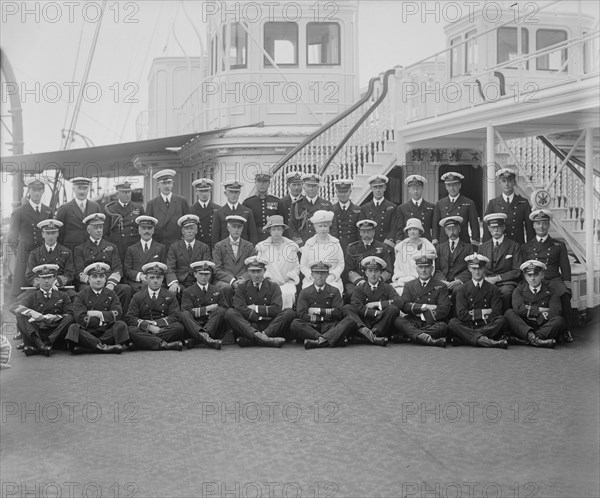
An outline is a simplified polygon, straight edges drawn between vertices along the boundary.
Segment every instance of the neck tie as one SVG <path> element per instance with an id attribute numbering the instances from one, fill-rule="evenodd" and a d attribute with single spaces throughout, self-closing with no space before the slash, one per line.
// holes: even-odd
<path id="1" fill-rule="evenodd" d="M 165 199 L 165 203 L 168 208 L 170 204 L 169 198 L 167 196 Z"/>
<path id="2" fill-rule="evenodd" d="M 322 289 L 321 288 L 317 288 L 317 292 L 319 295 L 322 291 Z"/>
<path id="3" fill-rule="evenodd" d="M 82 201 L 81 203 L 80 201 L 79 206 L 79 207 L 82 213 L 86 212 L 85 211 L 85 206 Z"/>
<path id="4" fill-rule="evenodd" d="M 533 291 L 534 294 L 537 294 L 538 290 L 537 288 L 534 288 Z"/>
<path id="5" fill-rule="evenodd" d="M 189 255 L 191 258 L 192 252 L 192 246 L 193 245 L 189 244 L 187 246 L 188 257 Z"/>
<path id="6" fill-rule="evenodd" d="M 152 300 L 155 301 L 157 300 L 157 293 L 155 292 L 153 292 L 152 296 Z"/>
<path id="7" fill-rule="evenodd" d="M 143 251 L 145 255 L 148 251 L 148 245 L 149 244 L 145 243 L 143 245 Z"/>
<path id="8" fill-rule="evenodd" d="M 44 293 L 44 296 L 46 300 L 50 299 L 51 298 L 51 294 L 49 291 L 48 293 Z"/>
<path id="9" fill-rule="evenodd" d="M 425 288 L 427 284 L 427 282 L 423 281 L 421 281 L 423 289 L 424 288 Z"/>
<path id="10" fill-rule="evenodd" d="M 342 210 L 344 213 L 347 209 L 347 206 L 342 206 Z"/>
<path id="11" fill-rule="evenodd" d="M 39 206 L 36 206 L 35 210 L 37 215 L 38 214 L 40 213 Z"/>
<path id="12" fill-rule="evenodd" d="M 239 245 L 239 241 L 237 242 L 231 242 L 232 247 L 234 255 L 237 259 Z"/>
<path id="13" fill-rule="evenodd" d="M 494 243 L 493 250 L 493 259 L 495 260 L 497 259 L 497 255 L 499 248 L 499 241 L 496 240 Z"/>
<path id="14" fill-rule="evenodd" d="M 201 289 L 203 293 L 206 293 L 206 288 L 205 286 L 201 286 Z"/>
<path id="15" fill-rule="evenodd" d="M 53 248 L 49 248 L 48 250 L 48 254 L 51 255 L 53 252 Z"/>
<path id="16" fill-rule="evenodd" d="M 260 284 L 254 284 L 255 288 L 258 290 L 260 290 Z"/>
<path id="17" fill-rule="evenodd" d="M 455 244 L 456 245 L 455 241 L 452 241 L 450 247 L 451 252 L 453 252 L 455 248 Z"/>

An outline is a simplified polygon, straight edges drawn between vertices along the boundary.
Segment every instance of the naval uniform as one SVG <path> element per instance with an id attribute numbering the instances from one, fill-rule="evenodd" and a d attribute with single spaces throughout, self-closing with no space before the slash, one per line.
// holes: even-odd
<path id="1" fill-rule="evenodd" d="M 256 224 L 253 212 L 245 206 L 239 203 L 234 207 L 227 203 L 215 211 L 213 218 L 212 241 L 212 247 L 229 236 L 226 217 L 234 215 L 241 216 L 246 219 L 242 231 L 241 238 L 251 242 L 254 246 L 258 241 L 258 235 L 256 231 Z"/>
<path id="2" fill-rule="evenodd" d="M 28 285 L 35 286 L 35 280 L 39 278 L 37 274 L 32 271 L 34 267 L 41 265 L 55 264 L 59 266 L 56 276 L 57 282 L 60 287 L 72 284 L 75 276 L 75 269 L 73 261 L 73 256 L 71 251 L 57 243 L 50 253 L 47 246 L 43 244 L 32 251 L 29 257 L 25 278 Z"/>
<path id="3" fill-rule="evenodd" d="M 125 320 L 129 328 L 129 333 L 136 348 L 150 350 L 159 350 L 161 342 L 183 341 L 186 337 L 186 332 L 183 324 L 180 320 L 180 308 L 176 298 L 166 288 L 159 288 L 156 299 L 152 299 L 150 288 L 145 288 L 133 295 Z M 148 330 L 153 320 L 160 329 L 158 333 L 153 333 Z"/>
<path id="4" fill-rule="evenodd" d="M 361 265 L 361 261 L 370 256 L 376 256 L 384 260 L 387 268 L 382 271 L 382 278 L 385 283 L 391 281 L 392 273 L 388 270 L 393 267 L 391 260 L 390 252 L 387 246 L 382 242 L 374 240 L 367 247 L 362 240 L 350 244 L 345 252 L 345 269 L 342 276 L 347 297 L 349 303 L 357 283 L 362 279 L 366 281 L 365 272 Z M 360 275 L 360 278 L 351 278 L 349 274 L 351 271 Z"/>
<path id="5" fill-rule="evenodd" d="M 191 269 L 190 264 L 196 261 L 208 261 L 212 260 L 211 251 L 208 245 L 194 238 L 194 245 L 190 252 L 187 248 L 188 244 L 185 240 L 180 240 L 171 245 L 168 250 L 166 261 L 168 269 L 165 280 L 167 286 L 177 281 L 183 289 L 192 286 L 196 281 L 193 268 Z"/>
<path id="6" fill-rule="evenodd" d="M 24 345 L 38 349 L 45 344 L 62 346 L 68 328 L 74 321 L 70 296 L 65 292 L 50 289 L 48 298 L 41 289 L 28 291 L 20 296 L 15 304 L 9 308 L 16 317 L 18 330 L 23 336 Z M 30 322 L 31 310 L 45 315 L 49 314 L 58 315 L 62 318 L 58 321 L 41 320 L 43 321 Z"/>
<path id="7" fill-rule="evenodd" d="M 102 212 L 100 205 L 90 200 L 85 199 L 85 209 L 83 212 L 77 203 L 77 199 L 74 199 L 59 207 L 56 214 L 56 219 L 62 222 L 63 226 L 59 228 L 58 243 L 66 247 L 70 250 L 74 252 L 75 248 L 89 238 L 87 230 L 87 225 L 82 222 L 89 215 Z"/>
<path id="8" fill-rule="evenodd" d="M 355 288 L 352 297 L 351 304 L 344 306 L 344 314 L 350 317 L 355 321 L 357 328 L 366 327 L 370 329 L 376 337 L 388 337 L 392 335 L 393 331 L 393 324 L 398 315 L 402 305 L 402 301 L 396 290 L 391 285 L 380 281 L 373 287 L 368 281 Z M 379 305 L 377 308 L 368 308 L 365 304 L 378 301 Z"/>
<path id="9" fill-rule="evenodd" d="M 303 196 L 302 194 L 293 199 L 289 193 L 282 197 L 279 201 L 279 210 L 282 214 L 284 218 L 284 223 L 289 225 L 289 222 L 291 214 L 291 208 L 294 203 L 302 198 Z"/>
<path id="10" fill-rule="evenodd" d="M 531 207 L 528 200 L 521 196 L 515 193 L 510 203 L 505 200 L 503 195 L 490 200 L 486 209 L 485 215 L 496 213 L 503 213 L 507 215 L 506 222 L 506 229 L 504 235 L 522 245 L 527 241 L 532 240 L 535 235 L 532 222 L 529 218 L 531 211 Z M 484 230 L 483 237 L 483 242 L 488 240 L 492 237 L 488 230 Z"/>
<path id="11" fill-rule="evenodd" d="M 342 298 L 338 289 L 326 283 L 320 291 L 314 284 L 301 290 L 297 303 L 297 318 L 293 320 L 290 328 L 293 336 L 300 339 L 307 339 L 316 340 L 320 337 L 325 338 L 331 347 L 338 345 L 347 335 L 355 333 L 359 327 L 351 317 L 344 315 Z M 321 309 L 319 315 L 309 315 L 308 309 L 313 307 Z"/>
<path id="12" fill-rule="evenodd" d="M 520 267 L 522 262 L 520 249 L 521 244 L 505 236 L 497 248 L 495 239 L 491 239 L 480 245 L 477 252 L 491 260 L 486 266 L 486 277 L 493 276 L 500 276 L 501 280 L 495 283 L 500 292 L 503 304 L 503 312 L 512 307 L 512 295 L 518 283 L 521 274 Z"/>
<path id="13" fill-rule="evenodd" d="M 181 228 L 177 222 L 181 216 L 189 214 L 190 210 L 187 200 L 182 196 L 171 194 L 170 202 L 167 204 L 160 193 L 158 196 L 148 202 L 146 208 L 146 215 L 156 218 L 158 222 L 155 227 L 154 237 L 156 241 L 164 244 L 167 250 L 170 244 L 174 243 L 181 238 Z"/>
<path id="14" fill-rule="evenodd" d="M 446 286 L 439 280 L 431 277 L 423 287 L 420 277 L 406 283 L 403 290 L 402 299 L 403 304 L 401 310 L 407 316 L 396 318 L 395 325 L 402 335 L 414 341 L 420 333 L 426 333 L 434 339 L 438 339 L 447 337 L 448 326 L 445 321 L 450 313 L 450 300 Z M 435 310 L 422 311 L 422 304 L 437 305 Z"/>
<path id="15" fill-rule="evenodd" d="M 149 248 L 145 252 L 143 246 L 146 245 L 146 241 L 140 241 L 133 245 L 127 248 L 124 264 L 124 268 L 123 283 L 129 285 L 133 293 L 137 292 L 147 285 L 137 278 L 143 273 L 142 268 L 146 263 L 159 262 L 164 263 L 166 260 L 166 250 L 164 245 L 152 239 Z"/>
<path id="16" fill-rule="evenodd" d="M 119 201 L 109 202 L 105 207 L 105 211 L 107 216 L 104 226 L 104 238 L 113 243 L 118 247 L 119 255 L 123 263 L 126 255 L 127 248 L 133 245 L 140 240 L 139 228 L 135 220 L 137 217 L 145 214 L 143 206 L 132 202 L 127 203 L 124 207 Z"/>
<path id="17" fill-rule="evenodd" d="M 532 331 L 539 338 L 543 340 L 552 339 L 557 339 L 560 333 L 567 325 L 562 315 L 561 298 L 556 289 L 547 283 L 542 283 L 538 290 L 534 293 L 528 283 L 524 282 L 516 288 L 512 298 L 513 309 L 508 310 L 505 315 L 510 331 L 516 336 L 523 340 L 527 340 L 528 332 Z M 540 307 L 550 309 L 547 311 L 540 311 Z"/>
<path id="18" fill-rule="evenodd" d="M 424 229 L 422 236 L 432 242 L 432 231 L 434 204 L 428 202 L 421 198 L 418 207 L 412 199 L 405 203 L 399 205 L 396 211 L 396 224 L 395 241 L 397 242 L 407 237 L 407 236 L 404 230 L 408 219 L 415 218 L 420 220 Z"/>
<path id="19" fill-rule="evenodd" d="M 331 228 L 331 234 L 338 239 L 342 248 L 345 253 L 349 245 L 352 243 L 360 240 L 359 231 L 356 223 L 361 220 L 361 208 L 350 201 L 349 200 L 347 208 L 343 208 L 339 202 L 333 205 L 332 210 L 334 212 L 334 216 Z"/>
<path id="20" fill-rule="evenodd" d="M 200 284 L 196 284 L 183 290 L 181 303 L 182 315 L 187 315 L 203 328 L 203 330 L 213 339 L 222 339 L 226 336 L 225 315 L 227 304 L 223 292 L 216 286 L 208 283 L 205 290 L 201 289 Z M 219 307 L 207 313 L 206 308 L 216 303 Z"/>
<path id="21" fill-rule="evenodd" d="M 47 206 L 40 203 L 38 211 L 32 207 L 31 202 L 29 202 L 19 207 L 12 213 L 9 228 L 7 239 L 8 244 L 15 247 L 16 260 L 13 278 L 12 293 L 16 298 L 21 292 L 21 287 L 26 285 L 26 273 L 29 256 L 33 249 L 44 243 L 42 236 L 42 230 L 37 228 L 37 224 L 46 219 L 52 218 L 52 210 Z"/>
<path id="22" fill-rule="evenodd" d="M 273 215 L 280 215 L 285 217 L 285 212 L 283 207 L 280 208 L 279 199 L 272 195 L 268 194 L 263 196 L 255 195 L 248 198 L 243 201 L 242 205 L 250 209 L 253 213 L 256 229 L 258 243 L 266 239 L 271 234 L 262 232 L 264 226 L 267 224 L 267 218 Z"/>
<path id="23" fill-rule="evenodd" d="M 328 201 L 318 196 L 312 201 L 305 197 L 302 197 L 290 207 L 289 230 L 289 235 L 291 239 L 298 243 L 297 239 L 301 239 L 303 244 L 316 233 L 313 225 L 309 220 L 317 210 L 321 210 L 332 211 L 332 204 Z"/>
<path id="24" fill-rule="evenodd" d="M 226 310 L 226 320 L 228 325 L 237 337 L 243 336 L 250 340 L 255 341 L 254 335 L 257 331 L 262 332 L 269 337 L 288 337 L 290 325 L 296 316 L 292 309 L 282 310 L 282 294 L 278 285 L 265 278 L 260 285 L 260 289 L 250 280 L 243 283 L 236 289 L 233 301 L 233 307 Z M 257 305 L 259 309 L 255 312 L 249 309 L 247 305 Z"/>
<path id="25" fill-rule="evenodd" d="M 396 233 L 396 221 L 395 217 L 396 213 L 397 205 L 384 198 L 377 203 L 373 200 L 361 207 L 361 219 L 372 220 L 378 223 L 375 229 L 375 240 L 382 242 L 386 240 L 390 240 L 393 247 Z"/>
<path id="26" fill-rule="evenodd" d="M 201 204 L 199 200 L 190 207 L 190 214 L 193 214 L 199 217 L 198 228 L 196 238 L 206 244 L 212 249 L 213 245 L 212 236 L 214 214 L 221 206 L 211 201 Z"/>
<path id="27" fill-rule="evenodd" d="M 126 325 L 122 320 L 122 307 L 118 297 L 115 292 L 104 287 L 98 294 L 89 286 L 77 293 L 73 302 L 73 312 L 76 322 L 69 327 L 66 339 L 82 347 L 93 351 L 99 343 L 110 345 L 119 345 L 129 341 L 129 333 Z M 92 310 L 102 312 L 102 318 L 87 316 L 87 312 Z"/>
<path id="28" fill-rule="evenodd" d="M 444 242 L 449 239 L 444 229 L 439 226 L 439 222 L 446 217 L 455 216 L 461 216 L 464 221 L 460 224 L 461 228 L 459 239 L 467 243 L 471 243 L 471 239 L 479 243 L 480 239 L 480 230 L 477 211 L 474 201 L 460 194 L 453 203 L 448 196 L 437 202 L 434 209 L 432 231 L 432 237 L 440 243 Z M 471 236 L 469 236 L 469 224 L 471 229 Z"/>
<path id="29" fill-rule="evenodd" d="M 480 282 L 481 288 L 477 289 L 472 279 L 459 287 L 456 296 L 456 312 L 457 318 L 452 318 L 449 322 L 449 328 L 453 335 L 472 345 L 476 345 L 478 338 L 484 335 L 493 340 L 499 339 L 505 326 L 505 319 L 502 313 L 502 302 L 498 288 L 484 280 Z M 492 313 L 484 320 L 482 314 L 482 309 L 491 309 Z"/>

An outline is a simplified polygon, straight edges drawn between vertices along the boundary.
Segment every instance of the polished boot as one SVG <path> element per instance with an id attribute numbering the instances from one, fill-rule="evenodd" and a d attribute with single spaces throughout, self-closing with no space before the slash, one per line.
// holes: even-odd
<path id="1" fill-rule="evenodd" d="M 27 357 L 41 354 L 41 351 L 31 346 L 24 346 L 23 348 L 23 352 Z"/>
<path id="2" fill-rule="evenodd" d="M 103 354 L 121 354 L 123 350 L 120 345 L 110 345 L 110 346 L 103 343 L 98 343 L 95 348 L 95 352 Z"/>
<path id="3" fill-rule="evenodd" d="M 282 347 L 285 342 L 285 339 L 280 337 L 269 337 L 265 334 L 257 331 L 254 335 L 255 340 L 259 343 L 266 346 L 279 348 Z"/>
<path id="4" fill-rule="evenodd" d="M 496 341 L 491 339 L 486 336 L 482 336 L 477 339 L 477 345 L 481 347 L 507 349 L 508 345 L 507 340 L 503 339 Z"/>
<path id="5" fill-rule="evenodd" d="M 182 341 L 177 341 L 166 343 L 168 342 L 162 341 L 159 347 L 159 350 L 167 350 L 182 351 L 183 349 L 183 345 Z"/>
<path id="6" fill-rule="evenodd" d="M 424 345 L 440 347 L 446 348 L 446 338 L 434 339 L 428 334 L 424 333 L 420 333 L 416 338 L 418 343 Z"/>
<path id="7" fill-rule="evenodd" d="M 205 331 L 200 331 L 199 334 L 201 341 L 209 347 L 214 349 L 219 350 L 221 349 L 222 341 L 211 338 L 208 333 L 204 332 Z"/>
<path id="8" fill-rule="evenodd" d="M 16 346 L 16 348 L 17 350 L 22 351 L 24 350 L 25 344 L 23 343 L 21 343 Z"/>
<path id="9" fill-rule="evenodd" d="M 317 340 L 305 339 L 304 344 L 305 349 L 323 348 L 328 347 L 329 347 L 329 343 L 323 337 L 319 337 Z"/>
<path id="10" fill-rule="evenodd" d="M 566 330 L 562 333 L 561 338 L 561 340 L 564 342 L 569 343 L 574 341 L 574 339 L 570 331 L 571 330 Z"/>
<path id="11" fill-rule="evenodd" d="M 545 340 L 538 337 L 532 332 L 529 332 L 528 335 L 529 344 L 535 347 L 542 348 L 554 348 L 557 342 L 553 339 L 549 339 Z"/>
<path id="12" fill-rule="evenodd" d="M 509 335 L 507 338 L 507 341 L 509 345 L 529 345 L 530 343 L 528 340 L 524 340 L 516 336 Z"/>

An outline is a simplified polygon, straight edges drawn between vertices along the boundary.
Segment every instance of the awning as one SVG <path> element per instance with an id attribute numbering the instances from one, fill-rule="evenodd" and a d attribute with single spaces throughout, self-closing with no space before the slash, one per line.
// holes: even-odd
<path id="1" fill-rule="evenodd" d="M 209 136 L 217 135 L 233 129 L 251 127 L 262 126 L 262 122 L 251 125 L 223 128 L 207 131 L 141 141 L 69 150 L 63 150 L 23 155 L 1 157 L 1 170 L 3 174 L 13 174 L 20 172 L 24 175 L 40 175 L 43 171 L 61 169 L 66 179 L 81 176 L 92 178 L 97 177 L 122 177 L 138 174 L 133 166 L 133 159 L 136 155 L 157 153 L 164 154 L 171 154 L 177 159 L 177 152 L 167 150 L 173 148 L 179 148 L 190 142 Z"/>

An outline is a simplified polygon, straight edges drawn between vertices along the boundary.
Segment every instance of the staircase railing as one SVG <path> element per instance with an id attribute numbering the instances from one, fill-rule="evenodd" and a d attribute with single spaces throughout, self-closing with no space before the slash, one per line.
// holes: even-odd
<path id="1" fill-rule="evenodd" d="M 274 195 L 281 197 L 286 194 L 285 175 L 291 171 L 299 171 L 303 173 L 316 173 L 323 172 L 341 150 L 339 146 L 343 141 L 346 145 L 359 128 L 375 123 L 375 110 L 383 101 L 388 93 L 387 79 L 389 75 L 394 73 L 394 69 L 371 79 L 366 93 L 359 101 L 318 129 L 299 144 L 275 164 L 272 170 L 272 190 Z M 332 196 L 333 189 L 332 180 L 340 175 L 340 171 L 327 171 L 327 176 L 322 194 Z M 372 130 L 361 138 L 375 138 L 376 132 Z M 367 150 L 354 149 L 355 153 L 362 154 L 368 160 Z M 366 147 L 371 142 L 365 142 L 361 144 Z M 387 112 L 392 113 L 391 107 Z M 352 145 L 359 145 L 352 141 Z M 347 175 L 352 172 L 347 170 Z"/>

